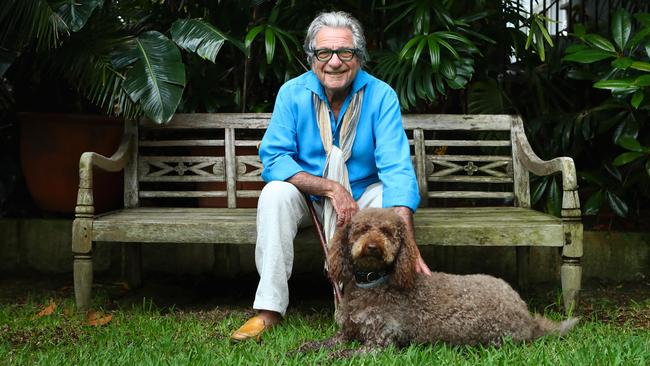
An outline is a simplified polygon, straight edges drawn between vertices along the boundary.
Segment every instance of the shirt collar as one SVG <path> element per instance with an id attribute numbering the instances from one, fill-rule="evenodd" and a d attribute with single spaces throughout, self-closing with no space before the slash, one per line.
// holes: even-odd
<path id="1" fill-rule="evenodd" d="M 308 76 L 306 84 L 307 89 L 311 90 L 312 92 L 317 94 L 322 100 L 327 100 L 327 98 L 324 89 L 319 80 L 314 72 L 310 70 L 308 73 Z M 360 69 L 357 74 L 352 84 L 351 93 L 352 95 L 362 88 L 369 82 L 370 78 L 369 74 L 364 70 Z"/>

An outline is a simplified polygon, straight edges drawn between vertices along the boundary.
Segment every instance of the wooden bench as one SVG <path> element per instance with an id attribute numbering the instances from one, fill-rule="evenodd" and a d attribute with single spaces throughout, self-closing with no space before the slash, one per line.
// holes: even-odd
<path id="1" fill-rule="evenodd" d="M 256 236 L 255 219 L 255 201 L 263 184 L 260 177 L 262 166 L 257 153 L 257 147 L 271 114 L 179 114 L 165 126 L 126 121 L 124 138 L 117 152 L 109 158 L 90 152 L 83 153 L 80 160 L 80 182 L 72 240 L 76 303 L 80 310 L 89 307 L 92 279 L 92 251 L 94 242 L 254 244 Z M 561 281 L 564 304 L 567 309 L 574 307 L 581 284 L 582 226 L 574 163 L 571 158 L 563 157 L 544 162 L 534 154 L 524 133 L 522 120 L 518 116 L 502 115 L 404 115 L 404 124 L 412 149 L 412 155 L 422 199 L 415 217 L 416 238 L 419 245 L 480 246 L 517 246 L 518 276 L 526 276 L 529 246 L 546 246 L 562 248 Z M 94 215 L 92 167 L 113 171 L 124 170 L 124 209 Z M 561 218 L 531 209 L 529 171 L 539 176 L 561 173 L 563 194 Z M 131 281 L 139 283 L 139 245 L 126 245 L 130 254 Z M 314 240 L 312 231 L 296 239 Z"/>

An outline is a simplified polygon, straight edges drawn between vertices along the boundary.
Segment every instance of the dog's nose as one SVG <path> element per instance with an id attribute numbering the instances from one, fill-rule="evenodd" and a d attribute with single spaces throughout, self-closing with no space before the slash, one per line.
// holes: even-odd
<path id="1" fill-rule="evenodd" d="M 369 243 L 366 248 L 367 254 L 373 255 L 374 254 L 378 254 L 379 250 L 375 243 Z"/>

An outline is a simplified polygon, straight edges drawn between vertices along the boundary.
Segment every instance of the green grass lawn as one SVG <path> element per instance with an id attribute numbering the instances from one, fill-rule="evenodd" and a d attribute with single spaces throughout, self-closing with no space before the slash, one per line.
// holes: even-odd
<path id="1" fill-rule="evenodd" d="M 249 292 L 232 301 L 217 296 L 202 302 L 201 295 L 186 289 L 178 295 L 184 301 L 168 301 L 163 292 L 178 290 L 178 286 L 159 286 L 152 291 L 131 291 L 127 294 L 119 294 L 119 286 L 104 286 L 96 289 L 95 309 L 101 316 L 112 316 L 111 320 L 103 326 L 89 326 L 86 314 L 75 314 L 70 287 L 56 289 L 24 288 L 29 282 L 20 285 L 22 291 L 7 291 L 1 286 L 12 281 L 3 279 L 0 284 L 3 294 L 0 298 L 0 364 L 43 365 L 63 365 L 78 364 L 101 365 L 169 364 L 174 365 L 309 365 L 314 364 L 375 365 L 648 365 L 650 359 L 650 289 L 628 293 L 623 289 L 610 288 L 585 291 L 581 310 L 583 319 L 577 328 L 564 339 L 550 337 L 541 339 L 531 344 L 506 344 L 501 347 L 451 347 L 443 344 L 429 345 L 416 345 L 403 349 L 390 348 L 376 353 L 357 355 L 347 359 L 332 358 L 327 350 L 305 354 L 291 353 L 304 341 L 327 338 L 335 333 L 329 300 L 324 296 L 311 301 L 300 302 L 291 308 L 284 323 L 266 334 L 261 344 L 250 342 L 231 344 L 228 335 L 252 314 L 246 303 L 250 298 Z M 561 320 L 554 294 L 531 299 L 532 306 L 553 318 Z M 58 305 L 51 315 L 37 316 L 51 301 Z"/>

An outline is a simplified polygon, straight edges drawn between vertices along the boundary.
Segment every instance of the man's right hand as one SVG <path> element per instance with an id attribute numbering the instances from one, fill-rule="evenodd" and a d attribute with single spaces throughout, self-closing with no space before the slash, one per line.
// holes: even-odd
<path id="1" fill-rule="evenodd" d="M 351 220 L 352 216 L 358 212 L 359 208 L 357 203 L 352 196 L 342 185 L 335 181 L 312 175 L 305 172 L 299 172 L 286 181 L 294 185 L 302 192 L 313 195 L 322 196 L 329 198 L 337 215 L 337 226 L 342 226 L 346 224 Z"/>
<path id="2" fill-rule="evenodd" d="M 332 181 L 334 187 L 331 194 L 326 196 L 331 199 L 332 204 L 337 214 L 337 219 L 336 226 L 345 226 L 359 210 L 358 204 L 357 203 L 349 192 L 339 183 Z"/>

